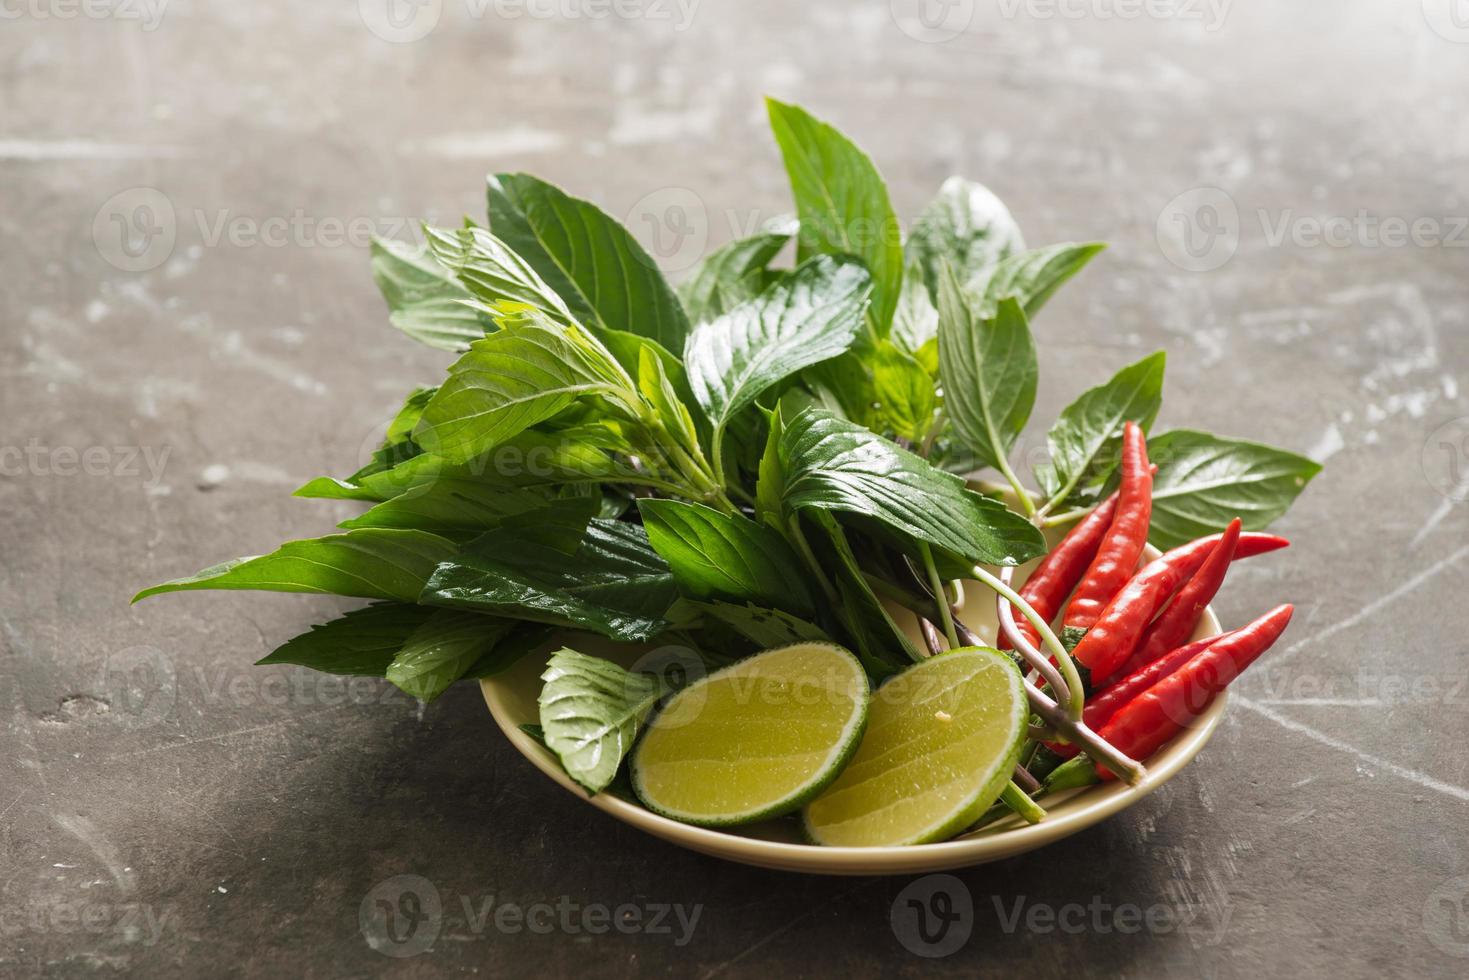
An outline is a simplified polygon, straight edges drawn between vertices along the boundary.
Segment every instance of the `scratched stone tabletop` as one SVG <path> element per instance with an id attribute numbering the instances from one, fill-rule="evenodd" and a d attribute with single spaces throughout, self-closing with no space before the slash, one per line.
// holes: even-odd
<path id="1" fill-rule="evenodd" d="M 257 0 L 0 0 L 0 977 L 903 976 L 1461 977 L 1469 973 L 1469 134 L 1469 28 L 1452 1 L 1271 3 L 1266 0 L 875 0 L 793 3 L 776 0 Z M 984 181 L 1010 205 L 1032 243 L 1098 239 L 1112 243 L 1039 317 L 1041 420 L 1117 367 L 1161 347 L 1170 351 L 1163 424 L 1245 436 L 1310 455 L 1326 468 L 1277 527 L 1294 546 L 1236 570 L 1215 608 L 1228 626 L 1286 600 L 1299 606 L 1287 639 L 1240 683 L 1216 738 L 1186 772 L 1132 809 L 1049 848 L 942 879 L 810 877 L 754 870 L 677 849 L 598 813 L 538 773 L 500 737 L 472 683 L 424 707 L 377 679 L 351 681 L 252 662 L 351 601 L 271 594 L 198 593 L 127 604 L 137 588 L 329 529 L 351 506 L 289 497 L 307 478 L 353 471 L 408 387 L 435 379 L 451 359 L 392 330 L 368 271 L 367 240 L 481 214 L 485 173 L 526 169 L 598 202 L 627 223 L 675 277 L 714 246 L 792 208 L 759 99 L 768 93 L 804 104 L 849 132 L 877 160 L 906 221 L 951 173 Z M 394 943 L 363 928 L 381 899 L 408 889 Z M 940 944 L 904 924 L 914 908 L 948 930 Z M 1042 420 L 1017 450 L 1042 446 Z"/>

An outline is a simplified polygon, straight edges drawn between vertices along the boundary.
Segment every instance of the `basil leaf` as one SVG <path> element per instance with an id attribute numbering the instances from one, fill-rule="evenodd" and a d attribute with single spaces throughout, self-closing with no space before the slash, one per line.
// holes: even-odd
<path id="1" fill-rule="evenodd" d="M 465 304 L 472 296 L 445 268 L 431 258 L 426 247 L 402 242 L 375 238 L 371 243 L 372 275 L 388 306 L 390 322 L 410 337 L 431 347 L 456 352 L 463 351 L 494 326 L 489 318 Z"/>
<path id="2" fill-rule="evenodd" d="M 410 635 L 433 614 L 433 610 L 422 606 L 400 603 L 375 603 L 323 624 L 313 626 L 309 632 L 297 636 L 258 661 L 257 665 L 286 664 L 298 665 L 333 674 L 382 677 Z"/>
<path id="3" fill-rule="evenodd" d="M 442 230 L 424 226 L 429 253 L 453 275 L 468 292 L 483 305 L 494 308 L 507 303 L 533 308 L 558 321 L 571 323 L 574 319 L 564 301 L 537 273 L 533 268 L 504 242 L 483 229 L 470 227 L 452 230 Z"/>
<path id="4" fill-rule="evenodd" d="M 854 639 L 859 658 L 869 673 L 880 678 L 896 673 L 903 667 L 923 657 L 894 621 L 862 575 L 862 568 L 841 527 L 833 515 L 817 510 L 811 516 L 825 531 L 837 561 L 822 562 L 824 566 L 833 568 L 835 583 L 842 602 L 835 612 Z"/>
<path id="5" fill-rule="evenodd" d="M 542 487 L 587 482 L 614 482 L 638 479 L 638 474 L 609 455 L 607 450 L 628 450 L 605 426 L 594 424 L 553 431 L 528 430 L 508 440 L 487 453 L 461 463 L 453 463 L 432 454 L 420 453 L 384 471 L 359 473 L 346 480 L 316 478 L 294 492 L 296 496 L 324 499 L 346 499 L 381 502 L 441 480 L 475 480 L 501 487 Z"/>
<path id="6" fill-rule="evenodd" d="M 961 478 L 937 469 L 921 457 L 900 448 L 860 426 L 817 409 L 809 409 L 785 425 L 779 452 L 784 485 L 783 506 L 787 514 L 810 508 L 866 515 L 896 530 L 974 562 L 1001 565 L 1018 564 L 1047 550 L 1042 535 L 1032 524 L 999 503 L 969 491 Z"/>
<path id="7" fill-rule="evenodd" d="M 424 410 L 415 440 L 427 451 L 453 462 L 463 462 L 494 448 L 527 428 L 555 416 L 582 396 L 599 395 L 623 405 L 640 400 L 630 380 L 608 353 L 576 327 L 561 325 L 529 310 L 503 320 L 501 329 L 479 341 L 450 368 L 449 375 Z"/>
<path id="8" fill-rule="evenodd" d="M 983 282 L 1001 261 L 1024 250 L 1025 245 L 1018 225 L 1005 205 L 983 185 L 954 176 L 945 181 L 936 197 L 923 211 L 910 232 L 906 247 L 911 269 L 916 266 L 932 302 L 936 304 L 943 265 L 950 265 L 961 284 Z"/>
<path id="9" fill-rule="evenodd" d="M 1106 247 L 1104 243 L 1061 243 L 1011 255 L 997 265 L 983 285 L 981 311 L 986 318 L 992 316 L 1003 299 L 1013 297 L 1019 301 L 1027 317 L 1033 317 L 1056 290 Z"/>
<path id="10" fill-rule="evenodd" d="M 874 346 L 864 355 L 852 350 L 812 366 L 802 372 L 801 380 L 814 397 L 814 403 L 845 418 L 869 427 L 877 427 L 876 406 L 878 401 L 872 369 L 870 363 L 874 358 Z M 792 398 L 800 396 L 798 389 L 790 394 Z"/>
<path id="11" fill-rule="evenodd" d="M 454 560 L 441 563 L 422 591 L 421 602 L 584 628 L 620 641 L 637 642 L 649 639 L 669 626 L 665 617 L 678 595 L 669 565 L 651 548 L 643 528 L 628 523 L 595 519 L 590 522 L 579 547 L 571 555 L 547 546 L 535 536 L 542 524 L 492 531 L 466 546 Z"/>
<path id="12" fill-rule="evenodd" d="M 893 342 L 906 351 L 917 355 L 927 344 L 935 344 L 938 325 L 938 313 L 918 266 L 911 261 L 908 265 L 896 310 L 890 336 Z"/>
<path id="13" fill-rule="evenodd" d="M 654 339 L 671 351 L 681 350 L 689 328 L 688 318 L 655 262 L 620 223 L 589 202 L 572 197 L 555 186 L 525 174 L 500 174 L 490 177 L 486 188 L 491 229 L 540 273 L 582 321 L 603 329 L 624 331 Z"/>
<path id="14" fill-rule="evenodd" d="M 438 564 L 450 558 L 456 550 L 454 543 L 437 535 L 418 530 L 363 529 L 319 538 L 288 542 L 272 553 L 264 556 L 237 559 L 205 569 L 194 575 L 166 582 L 139 592 L 132 601 L 163 593 L 202 589 L 247 590 L 332 594 L 413 602 Z"/>
<path id="15" fill-rule="evenodd" d="M 1024 427 L 1034 405 L 1038 371 L 1036 351 L 1024 312 L 1014 299 L 1003 300 L 993 318 L 980 316 L 975 304 L 950 270 L 941 280 L 939 295 L 939 363 L 944 392 L 944 408 L 957 434 L 983 464 L 1006 470 L 1008 453 Z"/>
<path id="16" fill-rule="evenodd" d="M 1283 514 L 1322 467 L 1306 457 L 1257 443 L 1235 440 L 1191 430 L 1174 430 L 1151 439 L 1148 446 L 1150 459 L 1159 466 L 1153 485 L 1153 507 L 1149 541 L 1164 550 L 1221 530 L 1237 516 L 1246 530 L 1262 530 Z"/>
<path id="17" fill-rule="evenodd" d="M 542 678 L 544 685 L 538 700 L 540 725 L 545 744 L 556 754 L 569 776 L 592 794 L 599 792 L 611 784 L 637 737 L 639 729 L 663 693 L 661 682 L 649 675 L 630 672 L 613 663 L 564 648 L 550 658 Z"/>
<path id="18" fill-rule="evenodd" d="M 498 526 L 507 519 L 546 507 L 547 503 L 544 493 L 518 487 L 497 485 L 480 480 L 445 477 L 423 484 L 376 505 L 361 515 L 343 522 L 338 526 L 345 529 L 366 528 L 417 528 L 450 537 L 473 535 Z"/>
<path id="19" fill-rule="evenodd" d="M 677 288 L 691 322 L 695 324 L 714 319 L 738 305 L 759 295 L 779 278 L 779 274 L 769 269 L 769 264 L 786 245 L 796 231 L 797 225 L 793 221 L 787 226 L 730 242 L 701 260 L 687 280 Z"/>
<path id="20" fill-rule="evenodd" d="M 386 672 L 387 679 L 406 693 L 425 702 L 434 700 L 462 676 L 512 630 L 516 623 L 510 620 L 450 610 L 437 610 L 410 635 Z"/>
<path id="21" fill-rule="evenodd" d="M 767 99 L 770 121 L 790 179 L 800 221 L 797 258 L 801 261 L 818 254 L 857 256 L 866 265 L 874 281 L 873 304 L 867 316 L 877 337 L 885 336 L 890 328 L 904 273 L 900 228 L 883 180 L 869 157 L 837 130 L 798 107 Z"/>
<path id="22" fill-rule="evenodd" d="M 912 443 L 920 443 L 934 424 L 937 396 L 932 379 L 913 356 L 901 350 L 889 341 L 880 342 L 872 359 L 873 381 L 879 424 Z"/>
<path id="23" fill-rule="evenodd" d="M 780 534 L 742 516 L 727 516 L 701 505 L 672 500 L 646 498 L 639 501 L 639 509 L 652 547 L 667 561 L 684 595 L 699 599 L 721 598 L 752 601 L 805 614 L 815 608 L 800 561 Z"/>
<path id="24" fill-rule="evenodd" d="M 499 642 L 470 667 L 464 674 L 464 679 L 478 679 L 497 675 L 512 667 L 524 657 L 545 646 L 556 633 L 558 628 L 547 624 L 525 621 L 514 623 L 514 628 Z"/>
<path id="25" fill-rule="evenodd" d="M 1058 504 L 1070 497 L 1079 486 L 1102 483 L 1119 462 L 1123 423 L 1129 420 L 1137 422 L 1145 432 L 1150 428 L 1161 406 L 1166 354 L 1160 351 L 1124 368 L 1105 384 L 1088 390 L 1063 410 L 1047 437 L 1052 462 L 1046 471 L 1037 470 L 1038 477 L 1048 496 Z"/>
<path id="26" fill-rule="evenodd" d="M 716 601 L 690 603 L 702 613 L 728 626 L 763 650 L 804 642 L 830 642 L 830 637 L 816 625 L 778 609 L 761 607 L 749 602 L 742 605 L 715 600 Z"/>
<path id="27" fill-rule="evenodd" d="M 699 455 L 699 432 L 694 419 L 670 375 L 669 366 L 660 355 L 658 346 L 653 341 L 646 341 L 639 358 L 638 387 L 644 399 L 654 410 L 667 432 L 679 442 L 682 448 L 692 455 Z M 676 361 L 670 367 L 681 371 Z"/>
<path id="28" fill-rule="evenodd" d="M 713 426 L 715 451 L 722 442 L 723 432 L 734 416 L 772 386 L 805 367 L 837 356 L 849 348 L 861 329 L 862 318 L 871 290 L 871 276 L 858 264 L 821 257 L 809 261 L 764 294 L 693 330 L 683 356 L 693 394 Z"/>

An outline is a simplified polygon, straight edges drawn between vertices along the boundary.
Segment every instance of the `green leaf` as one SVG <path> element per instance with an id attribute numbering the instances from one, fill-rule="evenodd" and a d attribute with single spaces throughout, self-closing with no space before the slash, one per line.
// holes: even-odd
<path id="1" fill-rule="evenodd" d="M 962 284 L 983 283 L 1001 261 L 1024 250 L 1024 242 L 1018 225 L 1005 205 L 983 185 L 955 176 L 945 181 L 936 197 L 924 210 L 912 228 L 906 246 L 911 268 L 916 266 L 927 289 L 930 300 L 936 304 L 943 265 L 948 264 Z"/>
<path id="2" fill-rule="evenodd" d="M 435 611 L 426 607 L 402 603 L 375 603 L 323 624 L 313 626 L 310 631 L 293 638 L 259 661 L 257 665 L 286 664 L 298 665 L 333 674 L 382 677 L 406 641 Z"/>
<path id="3" fill-rule="evenodd" d="M 1060 504 L 1079 487 L 1102 483 L 1119 462 L 1123 422 L 1130 420 L 1137 422 L 1145 432 L 1150 428 L 1161 406 L 1166 355 L 1160 351 L 1124 368 L 1105 384 L 1088 390 L 1063 410 L 1047 435 L 1052 464 L 1040 479 L 1047 494 Z"/>
<path id="4" fill-rule="evenodd" d="M 786 226 L 730 242 L 707 256 L 696 266 L 688 279 L 679 286 L 678 291 L 691 322 L 696 324 L 710 320 L 759 295 L 779 278 L 778 274 L 768 268 L 769 264 L 786 245 L 798 228 L 794 221 Z"/>
<path id="5" fill-rule="evenodd" d="M 902 286 L 890 336 L 893 342 L 906 351 L 916 355 L 927 345 L 935 346 L 938 326 L 938 313 L 918 266 L 910 260 Z"/>
<path id="6" fill-rule="evenodd" d="M 457 464 L 431 454 L 418 454 L 385 471 L 360 473 L 344 481 L 331 478 L 316 478 L 294 492 L 298 497 L 384 501 L 442 480 L 474 480 L 502 487 L 544 487 L 586 482 L 614 482 L 638 479 L 637 473 L 607 454 L 607 448 L 622 448 L 603 425 L 594 424 L 553 431 L 528 430 L 510 439 L 485 454 Z"/>
<path id="7" fill-rule="evenodd" d="M 880 678 L 898 672 L 902 667 L 919 660 L 922 656 L 892 618 L 862 574 L 862 568 L 843 529 L 832 514 L 817 509 L 811 516 L 825 532 L 836 560 L 829 563 L 841 601 L 836 614 L 854 640 L 859 657 L 870 674 Z"/>
<path id="8" fill-rule="evenodd" d="M 957 434 L 983 464 L 1006 470 L 1008 453 L 1024 427 L 1034 405 L 1038 372 L 1036 351 L 1024 312 L 1013 298 L 1002 302 L 992 319 L 980 316 L 974 302 L 950 271 L 939 284 L 939 362 L 944 391 L 944 408 Z"/>
<path id="9" fill-rule="evenodd" d="M 667 561 L 683 593 L 693 598 L 747 600 L 806 614 L 815 608 L 798 558 L 780 534 L 743 516 L 727 516 L 702 505 L 673 500 L 644 498 L 638 504 L 652 547 Z"/>
<path id="10" fill-rule="evenodd" d="M 425 408 L 415 440 L 427 451 L 453 462 L 464 462 L 490 450 L 523 431 L 561 412 L 582 396 L 600 396 L 625 404 L 639 399 L 632 382 L 608 353 L 574 326 L 565 326 L 528 311 L 504 322 L 501 330 L 478 341 L 450 369 L 449 376 Z"/>
<path id="11" fill-rule="evenodd" d="M 1013 297 L 1019 301 L 1027 317 L 1034 317 L 1054 292 L 1107 246 L 1103 243 L 1061 243 L 1011 255 L 996 266 L 984 285 L 981 311 L 986 318 L 992 316 L 1002 300 Z"/>
<path id="12" fill-rule="evenodd" d="M 919 443 L 932 427 L 937 406 L 937 396 L 932 379 L 915 358 L 887 340 L 880 342 L 872 359 L 874 394 L 878 406 L 877 413 L 880 425 L 912 443 Z"/>
<path id="13" fill-rule="evenodd" d="M 167 582 L 138 592 L 132 602 L 161 593 L 207 589 L 276 591 L 298 593 L 317 593 L 414 602 L 435 567 L 455 554 L 455 543 L 437 535 L 417 530 L 362 529 L 320 538 L 288 542 L 269 555 L 238 559 L 205 569 L 195 575 Z"/>
<path id="14" fill-rule="evenodd" d="M 1150 541 L 1162 550 L 1173 547 L 1221 530 L 1237 516 L 1246 530 L 1262 530 L 1286 511 L 1322 466 L 1304 457 L 1281 449 L 1190 430 L 1174 430 L 1149 441 L 1149 457 L 1159 468 L 1153 484 L 1153 503 Z"/>
<path id="15" fill-rule="evenodd" d="M 406 693 L 423 701 L 432 701 L 461 677 L 511 631 L 516 624 L 510 620 L 451 610 L 437 610 L 410 635 L 386 672 L 387 679 Z"/>
<path id="16" fill-rule="evenodd" d="M 421 602 L 585 628 L 618 640 L 636 642 L 650 639 L 668 626 L 665 616 L 678 595 L 670 567 L 649 545 L 646 533 L 638 525 L 595 519 L 590 522 L 580 546 L 572 555 L 546 546 L 537 537 L 539 525 L 493 530 L 465 547 L 455 560 L 440 565 L 422 591 Z"/>
<path id="17" fill-rule="evenodd" d="M 969 491 L 961 478 L 937 469 L 922 458 L 899 447 L 860 426 L 820 410 L 809 409 L 788 423 L 781 437 L 780 458 L 784 486 L 783 505 L 787 513 L 812 508 L 865 515 L 903 533 L 946 550 L 969 561 L 1001 565 L 1018 564 L 1046 551 L 1043 537 L 1032 524 L 999 503 Z"/>
<path id="18" fill-rule="evenodd" d="M 656 340 L 669 350 L 681 350 L 690 326 L 686 314 L 653 259 L 621 224 L 591 203 L 571 197 L 557 187 L 526 174 L 499 174 L 488 178 L 488 207 L 492 231 L 529 262 L 584 322 L 604 329 L 625 331 Z"/>
<path id="19" fill-rule="evenodd" d="M 357 517 L 341 522 L 340 528 L 417 528 L 450 537 L 479 533 L 499 526 L 507 519 L 545 507 L 548 503 L 544 493 L 519 487 L 498 485 L 483 480 L 442 477 L 409 490 L 375 506 Z"/>
<path id="20" fill-rule="evenodd" d="M 884 183 L 872 161 L 839 131 L 798 107 L 767 98 L 767 106 L 774 134 L 783 156 L 799 214 L 798 261 L 820 254 L 857 256 L 866 266 L 874 280 L 873 302 L 868 318 L 877 337 L 887 336 L 903 281 L 904 263 L 900 228 Z"/>
<path id="21" fill-rule="evenodd" d="M 660 354 L 661 349 L 653 341 L 645 341 L 646 346 L 641 350 L 638 374 L 638 388 L 644 399 L 654 410 L 666 431 L 692 456 L 699 453 L 699 433 L 694 419 L 669 373 L 669 367 Z"/>
<path id="22" fill-rule="evenodd" d="M 755 644 L 759 649 L 770 649 L 802 642 L 830 642 L 830 637 L 817 626 L 800 618 L 777 609 L 760 607 L 750 602 L 742 605 L 715 600 L 716 601 L 690 603 L 704 614 L 726 625 Z"/>
<path id="23" fill-rule="evenodd" d="M 537 273 L 533 268 L 503 241 L 483 229 L 469 227 L 451 230 L 434 229 L 426 226 L 424 230 L 429 251 L 481 305 L 492 310 L 502 308 L 506 303 L 538 310 L 555 320 L 570 323 L 574 318 L 564 301 Z"/>
<path id="24" fill-rule="evenodd" d="M 594 795 L 612 783 L 640 728 L 663 693 L 662 684 L 652 676 L 630 672 L 608 661 L 564 649 L 552 655 L 542 676 L 544 683 L 539 699 L 540 724 L 546 745 L 555 753 L 572 779 Z"/>
<path id="25" fill-rule="evenodd" d="M 722 442 L 722 433 L 736 414 L 769 388 L 805 367 L 836 357 L 849 348 L 861 329 L 862 316 L 871 291 L 871 276 L 858 264 L 819 256 L 802 266 L 764 294 L 693 330 L 683 358 L 693 393 L 713 426 L 715 447 Z"/>
<path id="26" fill-rule="evenodd" d="M 463 351 L 493 327 L 491 319 L 465 304 L 472 296 L 453 275 L 429 255 L 427 247 L 392 240 L 374 239 L 371 244 L 373 277 L 388 306 L 391 323 L 409 336 L 431 347 L 458 352 Z"/>
<path id="27" fill-rule="evenodd" d="M 494 676 L 507 670 L 526 656 L 545 646 L 557 632 L 557 628 L 551 625 L 525 621 L 516 623 L 508 634 L 469 668 L 464 675 L 464 679 L 477 679 Z"/>

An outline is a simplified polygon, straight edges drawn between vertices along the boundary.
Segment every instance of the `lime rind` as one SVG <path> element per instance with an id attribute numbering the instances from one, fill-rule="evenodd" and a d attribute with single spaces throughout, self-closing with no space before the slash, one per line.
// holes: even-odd
<path id="1" fill-rule="evenodd" d="M 820 798 L 813 799 L 802 811 L 802 826 L 805 836 L 814 843 L 830 846 L 908 846 L 945 840 L 965 830 L 996 801 L 1010 780 L 1024 745 L 1029 712 L 1021 675 L 1010 658 L 991 648 L 974 647 L 955 650 L 915 665 L 888 682 L 911 686 L 923 680 L 925 672 L 953 669 L 955 661 L 949 658 L 971 658 L 992 677 L 1003 678 L 1010 688 L 1010 714 L 1008 732 L 1002 741 L 1003 750 L 995 753 L 981 772 L 975 774 L 972 789 L 933 820 L 892 839 L 861 841 L 840 838 L 821 822 Z M 861 746 L 840 777 L 827 789 L 834 794 L 850 789 L 843 782 L 862 778 L 856 768 L 881 762 L 881 755 L 890 755 L 894 749 L 885 747 L 872 759 L 864 758 Z M 880 725 L 887 720 L 884 716 L 898 710 L 882 699 L 886 685 L 875 694 L 875 703 L 869 712 L 869 721 Z M 955 687 L 976 682 L 981 672 L 977 670 Z M 895 799 L 886 806 L 901 806 L 911 798 Z M 850 817 L 839 822 L 850 823 Z M 925 787 L 913 787 L 921 792 Z"/>
<path id="2" fill-rule="evenodd" d="M 650 811 L 681 822 L 703 827 L 730 827 L 781 817 L 795 812 L 816 797 L 837 779 L 860 745 L 869 714 L 870 688 L 866 672 L 851 652 L 835 644 L 810 642 L 795 644 L 762 652 L 691 683 L 671 698 L 649 721 L 646 731 L 633 752 L 629 767 L 630 781 L 638 800 Z M 821 761 L 797 787 L 777 797 L 739 810 L 719 812 L 698 812 L 670 804 L 649 787 L 644 777 L 644 752 L 650 744 L 656 746 L 661 737 L 658 723 L 680 711 L 679 701 L 707 695 L 709 686 L 769 665 L 769 660 L 798 651 L 819 650 L 832 656 L 831 662 L 850 672 L 852 688 L 851 710 L 832 745 Z M 696 719 L 680 729 L 699 725 Z M 728 730 L 709 737 L 729 736 Z"/>

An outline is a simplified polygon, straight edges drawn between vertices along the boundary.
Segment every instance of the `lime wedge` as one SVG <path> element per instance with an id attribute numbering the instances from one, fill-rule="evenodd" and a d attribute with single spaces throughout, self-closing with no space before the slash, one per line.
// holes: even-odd
<path id="1" fill-rule="evenodd" d="M 689 685 L 674 696 L 648 726 L 631 759 L 631 779 L 636 794 L 650 810 L 684 822 L 708 826 L 728 826 L 774 817 L 796 810 L 830 784 L 857 747 L 866 720 L 869 691 L 867 675 L 855 657 L 843 648 L 823 643 L 805 643 L 767 651 L 744 660 Z"/>
<path id="2" fill-rule="evenodd" d="M 966 648 L 928 659 L 886 682 L 872 697 L 868 727 L 857 753 L 836 781 L 806 807 L 803 816 L 807 834 L 817 843 L 835 846 L 882 846 L 926 843 L 945 839 L 964 829 L 994 803 L 1010 779 L 1023 744 L 1029 712 L 1021 676 L 1008 657 L 988 648 Z"/>

